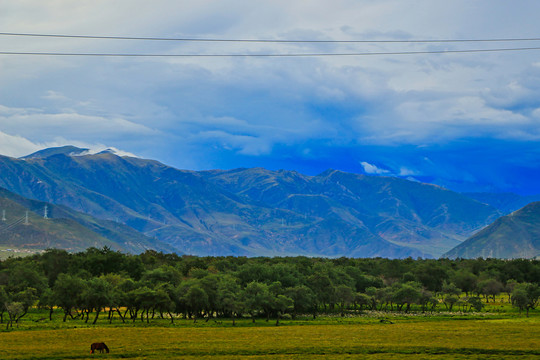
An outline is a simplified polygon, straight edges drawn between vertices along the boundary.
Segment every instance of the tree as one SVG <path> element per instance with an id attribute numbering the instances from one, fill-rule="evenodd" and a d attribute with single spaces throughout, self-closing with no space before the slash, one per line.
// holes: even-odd
<path id="1" fill-rule="evenodd" d="M 155 269 L 148 270 L 143 273 L 141 278 L 141 282 L 145 283 L 150 288 L 154 287 L 161 283 L 169 283 L 174 286 L 178 286 L 181 282 L 182 276 L 181 272 L 177 269 L 171 266 L 167 265 L 163 265 Z"/>
<path id="2" fill-rule="evenodd" d="M 341 316 L 344 317 L 344 309 L 346 306 L 351 304 L 354 300 L 355 294 L 353 290 L 353 289 L 346 285 L 341 284 L 336 287 L 335 292 L 335 297 L 337 302 L 339 303 L 340 307 Z"/>
<path id="3" fill-rule="evenodd" d="M 71 259 L 72 257 L 67 251 L 59 249 L 48 249 L 40 256 L 40 262 L 48 281 L 49 286 L 52 287 L 57 278 L 59 274 L 64 272 L 69 271 L 71 264 Z"/>
<path id="4" fill-rule="evenodd" d="M 273 300 L 272 309 L 277 312 L 276 322 L 276 326 L 278 326 L 280 317 L 286 312 L 292 310 L 293 306 L 293 300 L 286 296 L 281 294 L 276 296 Z"/>
<path id="5" fill-rule="evenodd" d="M 456 287 L 461 289 L 467 296 L 476 289 L 478 280 L 477 276 L 466 270 L 462 269 L 455 272 L 451 277 L 451 281 Z"/>
<path id="6" fill-rule="evenodd" d="M 162 284 L 155 289 L 154 298 L 154 308 L 162 314 L 164 312 L 168 313 L 169 317 L 170 317 L 171 323 L 174 323 L 174 319 L 171 313 L 174 308 L 174 303 L 170 297 L 168 288 L 169 284 Z"/>
<path id="7" fill-rule="evenodd" d="M 69 315 L 73 318 L 71 312 L 80 302 L 80 298 L 84 288 L 84 283 L 82 279 L 74 276 L 61 273 L 58 277 L 53 288 L 53 295 L 55 304 L 59 307 L 63 309 L 64 313 L 63 321 L 65 322 L 68 315 Z"/>
<path id="8" fill-rule="evenodd" d="M 245 307 L 245 305 L 242 299 L 244 297 L 242 291 L 235 278 L 229 275 L 221 277 L 219 282 L 218 289 L 218 308 L 224 313 L 231 314 L 232 322 L 233 326 L 235 326 L 235 318 L 241 315 L 241 313 Z"/>
<path id="9" fill-rule="evenodd" d="M 140 309 L 141 313 L 141 321 L 144 321 L 144 316 L 146 313 L 146 322 L 149 323 L 149 311 L 154 307 L 155 291 L 146 286 L 140 286 L 131 292 L 131 296 L 134 296 L 135 315 Z M 133 319 L 133 323 L 136 319 L 136 314 Z"/>
<path id="10" fill-rule="evenodd" d="M 96 324 L 100 313 L 102 309 L 108 306 L 112 306 L 112 300 L 113 290 L 111 284 L 102 278 L 91 278 L 88 282 L 86 287 L 83 292 L 82 297 L 87 308 L 88 312 L 95 310 L 96 314 L 94 320 L 92 324 Z"/>
<path id="11" fill-rule="evenodd" d="M 293 300 L 293 312 L 292 316 L 294 320 L 298 313 L 306 313 L 312 311 L 315 318 L 316 314 L 316 299 L 315 295 L 312 290 L 308 287 L 303 285 L 293 287 L 285 290 L 286 295 Z"/>
<path id="12" fill-rule="evenodd" d="M 252 322 L 255 322 L 255 316 L 261 311 L 267 308 L 269 303 L 270 293 L 267 285 L 255 281 L 251 281 L 246 287 L 244 292 L 245 298 L 246 309 L 250 314 L 252 318 Z"/>
<path id="13" fill-rule="evenodd" d="M 540 297 L 540 287 L 536 284 L 527 283 L 523 283 L 515 286 L 511 298 L 512 303 L 515 307 L 519 307 L 520 312 L 525 309 L 527 318 L 529 315 L 529 310 L 536 308 L 538 304 Z"/>
<path id="14" fill-rule="evenodd" d="M 469 297 L 467 300 L 467 304 L 469 304 L 469 311 L 473 309 L 474 308 L 477 312 L 481 311 L 484 306 L 484 305 L 479 297 Z"/>
<path id="15" fill-rule="evenodd" d="M 398 305 L 398 309 L 400 312 L 406 303 L 407 305 L 405 312 L 409 312 L 411 304 L 415 303 L 419 300 L 422 288 L 420 283 L 414 282 L 409 282 L 404 284 L 397 283 L 392 287 L 393 293 L 392 299 Z"/>
<path id="16" fill-rule="evenodd" d="M 10 328 L 8 327 L 13 327 L 13 322 L 17 320 L 19 317 L 24 311 L 24 307 L 22 303 L 13 301 L 9 302 L 4 305 L 9 317 L 6 328 L 6 330 Z"/>
<path id="17" fill-rule="evenodd" d="M 47 287 L 47 281 L 45 277 L 39 270 L 35 268 L 34 264 L 29 265 L 27 264 L 19 264 L 10 269 L 9 274 L 9 281 L 7 285 L 7 291 L 12 293 L 16 293 L 21 292 L 28 288 L 34 288 L 38 297 Z"/>
<path id="18" fill-rule="evenodd" d="M 198 315 L 202 317 L 202 311 L 208 307 L 208 296 L 202 287 L 198 284 L 191 285 L 183 297 L 183 299 L 190 314 L 192 314 L 194 318 L 195 323 Z"/>
<path id="19" fill-rule="evenodd" d="M 478 291 L 479 293 L 484 295 L 487 301 L 489 301 L 490 296 L 495 303 L 495 296 L 500 294 L 503 291 L 504 287 L 502 283 L 495 279 L 491 278 L 479 282 L 478 285 Z"/>
<path id="20" fill-rule="evenodd" d="M 459 296 L 462 292 L 455 284 L 451 283 L 449 283 L 445 281 L 443 284 L 442 289 L 442 293 L 444 294 L 444 298 L 443 302 L 445 305 L 448 311 L 452 311 L 454 305 L 460 301 Z"/>
<path id="21" fill-rule="evenodd" d="M 0 323 L 4 322 L 3 321 L 3 315 L 6 310 L 7 312 L 6 306 L 5 306 L 9 301 L 10 299 L 8 294 L 5 289 L 5 287 L 4 285 L 0 285 Z"/>
<path id="22" fill-rule="evenodd" d="M 371 301 L 371 299 L 367 294 L 363 293 L 356 293 L 354 296 L 353 305 L 354 303 L 354 307 L 355 311 L 358 305 L 359 306 L 361 312 L 364 308 L 369 308 Z"/>
<path id="23" fill-rule="evenodd" d="M 44 308 L 49 310 L 49 320 L 53 321 L 52 320 L 52 315 L 54 311 L 55 301 L 54 294 L 52 290 L 53 289 L 47 288 L 42 293 L 40 297 L 39 296 L 39 300 L 38 304 L 40 308 Z"/>
<path id="24" fill-rule="evenodd" d="M 321 306 L 321 305 L 326 309 L 327 304 L 329 304 L 334 298 L 334 291 L 335 293 L 334 285 L 330 278 L 327 274 L 320 272 L 316 271 L 307 278 L 307 284 L 315 294 L 318 305 Z"/>
<path id="25" fill-rule="evenodd" d="M 429 305 L 431 311 L 433 311 L 437 305 L 438 301 L 431 291 L 424 289 L 422 289 L 419 296 L 418 303 L 421 307 L 422 308 L 422 312 L 425 312 L 428 308 Z"/>
<path id="26" fill-rule="evenodd" d="M 435 292 L 441 291 L 443 282 L 448 279 L 448 274 L 446 269 L 439 263 L 431 260 L 427 260 L 427 261 L 420 264 L 416 269 L 415 274 L 420 283 L 428 290 Z"/>
<path id="27" fill-rule="evenodd" d="M 4 305 L 8 313 L 9 317 L 8 327 L 13 326 L 13 322 L 17 323 L 22 317 L 26 315 L 30 307 L 34 305 L 37 300 L 37 290 L 33 288 L 26 288 L 26 289 L 17 293 L 12 295 L 10 301 L 8 296 L 8 302 Z"/>

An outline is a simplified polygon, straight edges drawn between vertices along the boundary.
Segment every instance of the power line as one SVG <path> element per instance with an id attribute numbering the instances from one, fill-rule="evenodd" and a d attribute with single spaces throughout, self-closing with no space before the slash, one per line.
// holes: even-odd
<path id="1" fill-rule="evenodd" d="M 477 39 L 421 39 L 399 40 L 309 40 L 287 39 L 234 39 L 212 38 L 188 38 L 146 37 L 114 36 L 82 35 L 54 34 L 22 33 L 0 32 L 0 36 L 37 37 L 62 38 L 90 39 L 113 40 L 131 40 L 154 41 L 172 41 L 195 42 L 242 42 L 265 43 L 438 43 L 461 42 L 505 42 L 540 41 L 540 38 L 499 38 Z"/>
<path id="2" fill-rule="evenodd" d="M 98 57 L 326 57 L 349 56 L 369 56 L 392 55 L 411 55 L 434 54 L 469 53 L 496 52 L 525 51 L 536 50 L 540 50 L 540 47 L 522 47 L 520 48 L 503 48 L 481 49 L 449 50 L 419 51 L 385 52 L 371 52 L 349 53 L 284 53 L 270 54 L 266 53 L 258 54 L 172 54 L 116 53 L 79 53 L 45 52 L 20 52 L 0 51 L 0 55 L 14 55 L 37 56 L 75 56 Z"/>

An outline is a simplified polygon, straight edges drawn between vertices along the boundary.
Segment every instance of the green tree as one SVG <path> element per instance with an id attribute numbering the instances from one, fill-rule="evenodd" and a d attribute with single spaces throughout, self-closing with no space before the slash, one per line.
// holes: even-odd
<path id="1" fill-rule="evenodd" d="M 38 305 L 41 308 L 48 309 L 49 311 L 49 320 L 53 321 L 52 320 L 52 313 L 53 315 L 55 305 L 56 305 L 53 291 L 49 287 L 42 292 L 42 293 L 39 298 Z"/>
<path id="2" fill-rule="evenodd" d="M 470 297 L 467 299 L 467 303 L 469 306 L 469 311 L 471 311 L 473 309 L 478 312 L 479 312 L 483 309 L 484 305 L 479 297 Z"/>
<path id="3" fill-rule="evenodd" d="M 489 301 L 490 296 L 495 303 L 495 296 L 498 295 L 503 291 L 504 287 L 502 283 L 494 278 L 489 278 L 491 279 L 486 279 L 479 282 L 477 286 L 478 286 L 478 292 L 484 295 L 487 301 Z"/>
<path id="4" fill-rule="evenodd" d="M 464 269 L 461 269 L 453 273 L 451 277 L 451 281 L 456 287 L 461 289 L 467 296 L 476 289 L 478 280 L 477 276 L 470 272 Z"/>
<path id="5" fill-rule="evenodd" d="M 540 297 L 540 288 L 537 284 L 527 283 L 517 284 L 512 293 L 511 300 L 514 306 L 519 308 L 520 312 L 525 309 L 526 315 L 528 318 L 530 309 L 535 309 L 538 305 Z"/>
<path id="6" fill-rule="evenodd" d="M 315 295 L 312 290 L 308 287 L 304 285 L 300 285 L 294 287 L 288 288 L 285 292 L 287 296 L 293 300 L 293 305 L 292 314 L 293 320 L 300 313 L 305 313 L 312 312 L 314 318 L 316 315 L 316 299 Z"/>
<path id="7" fill-rule="evenodd" d="M 287 312 L 293 309 L 293 300 L 287 296 L 281 294 L 276 296 L 273 300 L 273 310 L 277 313 L 276 320 L 276 326 L 280 325 L 279 324 L 280 317 Z"/>
<path id="8" fill-rule="evenodd" d="M 354 300 L 355 294 L 352 288 L 346 285 L 342 284 L 336 287 L 335 292 L 335 297 L 338 303 L 339 303 L 341 316 L 344 317 L 344 311 L 345 307 L 351 304 Z"/>
<path id="9" fill-rule="evenodd" d="M 13 322 L 18 323 L 20 319 L 28 313 L 29 308 L 35 304 L 38 299 L 37 294 L 37 290 L 33 288 L 26 288 L 26 289 L 15 294 L 11 296 L 11 301 L 9 301 L 4 305 L 8 313 L 9 317 L 8 327 L 13 326 Z"/>
<path id="10" fill-rule="evenodd" d="M 269 304 L 269 300 L 271 296 L 267 285 L 265 284 L 253 281 L 246 285 L 246 287 L 244 292 L 245 298 L 246 309 L 250 314 L 252 318 L 252 322 L 255 322 L 255 318 L 258 313 L 268 308 Z"/>
<path id="11" fill-rule="evenodd" d="M 112 305 L 113 301 L 113 289 L 110 283 L 104 279 L 100 277 L 101 278 L 93 278 L 88 281 L 87 285 L 82 294 L 82 297 L 88 311 L 95 310 L 96 314 L 92 324 L 96 324 L 98 319 L 99 315 L 104 308 Z"/>
<path id="12" fill-rule="evenodd" d="M 58 277 L 53 288 L 53 295 L 55 303 L 57 306 L 63 309 L 64 313 L 63 321 L 65 322 L 68 315 L 70 315 L 73 319 L 72 311 L 80 302 L 81 295 L 85 288 L 83 280 L 75 276 L 61 273 Z"/>
<path id="13" fill-rule="evenodd" d="M 193 316 L 195 322 L 198 316 L 202 317 L 202 311 L 208 308 L 209 303 L 208 300 L 208 296 L 202 287 L 198 284 L 191 285 L 183 297 L 183 301 L 184 301 L 188 310 Z"/>
<path id="14" fill-rule="evenodd" d="M 229 275 L 221 276 L 218 287 L 218 308 L 225 314 L 230 314 L 232 321 L 233 326 L 236 326 L 235 319 L 236 317 L 240 316 L 245 307 L 243 300 L 244 295 L 240 287 L 235 278 Z"/>
<path id="15" fill-rule="evenodd" d="M 420 297 L 422 288 L 421 284 L 414 282 L 409 282 L 404 284 L 400 283 L 395 283 L 392 287 L 392 299 L 397 305 L 400 312 L 404 305 L 407 305 L 405 312 L 409 312 L 411 304 L 417 303 Z"/>

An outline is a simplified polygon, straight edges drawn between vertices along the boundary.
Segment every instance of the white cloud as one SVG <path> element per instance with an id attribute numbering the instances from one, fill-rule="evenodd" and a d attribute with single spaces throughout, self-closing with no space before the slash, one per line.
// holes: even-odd
<path id="1" fill-rule="evenodd" d="M 209 146 L 234 150 L 241 154 L 269 155 L 277 144 L 301 144 L 308 141 L 328 140 L 332 143 L 429 144 L 472 136 L 523 140 L 538 139 L 536 103 L 540 93 L 535 78 L 527 79 L 538 66 L 537 52 L 510 52 L 505 53 L 313 58 L 180 58 L 168 59 L 25 57 L 0 57 L 0 131 L 17 135 L 33 144 L 49 144 L 59 138 L 91 144 L 105 143 L 137 153 L 141 151 L 151 156 L 153 148 L 186 157 Z M 522 1 L 519 6 L 503 1 L 468 1 L 398 0 L 362 1 L 350 0 L 295 2 L 281 0 L 250 2 L 237 0 L 215 1 L 131 0 L 75 2 L 29 0 L 0 3 L 0 21 L 7 30 L 18 32 L 211 38 L 322 39 L 416 39 L 524 37 L 537 33 L 538 1 Z M 257 44 L 117 41 L 0 37 L 0 45 L 7 50 L 34 51 L 137 52 L 167 53 L 324 52 L 407 51 L 466 48 L 486 46 L 479 44 L 289 44 L 285 45 Z M 370 171 L 386 171 L 366 162 Z"/>
<path id="2" fill-rule="evenodd" d="M 42 148 L 39 144 L 36 144 L 20 136 L 16 136 L 10 135 L 0 131 L 0 155 L 3 155 L 13 157 L 18 157 L 32 153 Z"/>
<path id="3" fill-rule="evenodd" d="M 197 137 L 197 141 L 213 141 L 219 146 L 226 150 L 233 150 L 240 154 L 253 156 L 267 154 L 271 151 L 271 144 L 265 139 L 252 136 L 231 134 L 223 131 L 208 131 L 200 133 Z"/>
<path id="4" fill-rule="evenodd" d="M 129 136 L 148 136 L 159 135 L 159 131 L 154 130 L 146 126 L 121 118 L 113 116 L 108 117 L 80 114 L 72 111 L 60 113 L 46 113 L 45 110 L 16 108 L 9 108 L 5 106 L 0 106 L 0 129 L 4 130 L 10 133 L 21 134 L 28 138 L 44 142 L 50 141 L 56 137 L 60 136 L 77 139 L 80 141 L 90 141 L 98 139 L 112 139 L 116 137 Z"/>
<path id="5" fill-rule="evenodd" d="M 35 143 L 21 136 L 8 134 L 0 131 L 0 155 L 15 157 L 21 157 L 46 148 L 66 146 L 67 145 L 72 145 L 80 148 L 84 148 L 89 150 L 79 155 L 84 155 L 95 154 L 107 150 L 119 156 L 123 156 L 138 157 L 135 154 L 113 147 L 98 143 L 96 144 L 87 143 L 75 140 L 70 140 L 58 137 L 52 141 L 41 143 Z"/>
<path id="6" fill-rule="evenodd" d="M 398 175 L 402 177 L 406 177 L 408 178 L 412 176 L 419 175 L 419 173 L 415 170 L 405 167 L 400 167 Z"/>
<path id="7" fill-rule="evenodd" d="M 388 170 L 384 169 L 382 169 L 372 164 L 366 162 L 362 162 L 360 163 L 364 170 L 366 174 L 383 175 L 392 173 Z"/>

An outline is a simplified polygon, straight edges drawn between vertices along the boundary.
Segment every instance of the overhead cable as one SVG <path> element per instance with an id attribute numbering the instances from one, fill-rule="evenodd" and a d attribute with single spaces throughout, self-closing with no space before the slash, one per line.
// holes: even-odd
<path id="1" fill-rule="evenodd" d="M 178 38 L 168 37 L 143 37 L 121 36 L 78 35 L 60 34 L 19 33 L 7 32 L 0 32 L 0 36 L 37 37 L 60 38 L 94 39 L 109 40 L 131 40 L 154 41 L 173 41 L 196 42 L 243 42 L 266 43 L 429 43 L 472 42 L 511 42 L 534 41 L 540 41 L 540 38 L 498 38 L 476 39 L 413 39 L 391 40 L 311 40 L 289 39 L 244 39 L 210 38 L 200 38 L 182 37 Z"/>
<path id="2" fill-rule="evenodd" d="M 273 54 L 269 53 L 233 54 L 176 54 L 136 53 L 86 53 L 64 52 L 38 52 L 0 51 L 0 55 L 16 55 L 39 56 L 75 56 L 98 57 L 326 57 L 349 56 L 370 56 L 393 55 L 409 55 L 432 54 L 470 53 L 495 52 L 523 51 L 540 50 L 540 47 L 524 47 L 520 48 L 503 48 L 481 49 L 449 50 L 419 51 L 387 52 L 371 52 L 349 53 L 277 53 Z"/>

